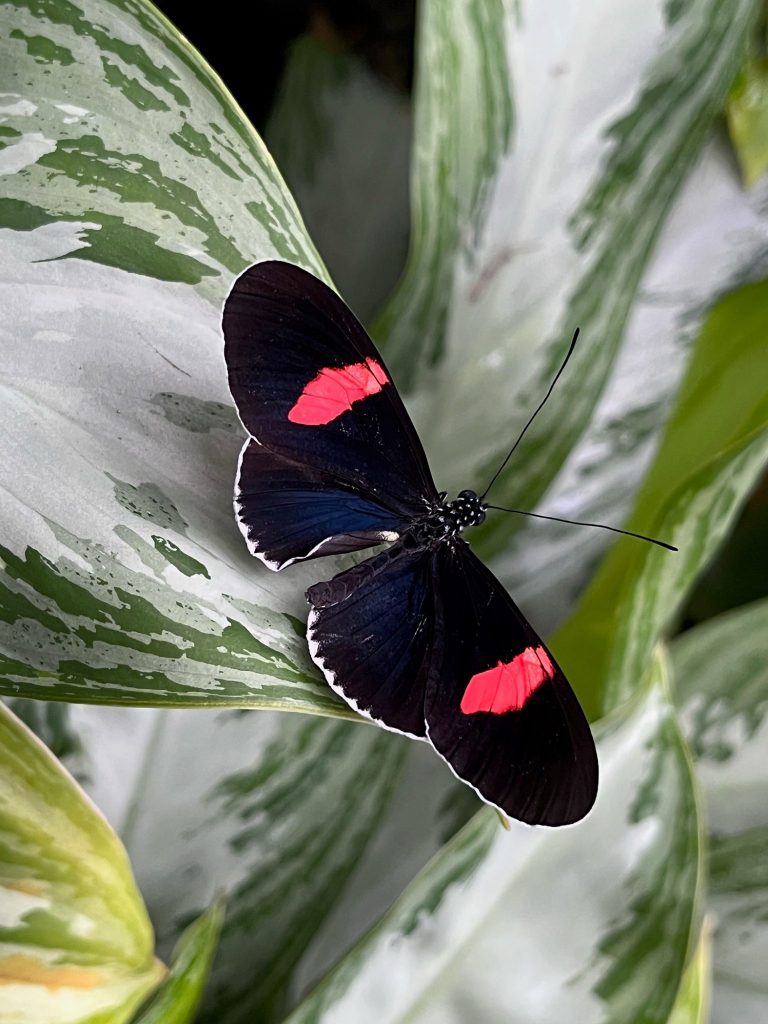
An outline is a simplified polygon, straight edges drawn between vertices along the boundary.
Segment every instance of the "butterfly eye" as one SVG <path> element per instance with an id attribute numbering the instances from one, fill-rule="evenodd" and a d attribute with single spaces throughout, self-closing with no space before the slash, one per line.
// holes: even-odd
<path id="1" fill-rule="evenodd" d="M 472 490 L 465 489 L 461 491 L 458 496 L 459 498 L 472 500 L 477 499 L 477 494 Z"/>

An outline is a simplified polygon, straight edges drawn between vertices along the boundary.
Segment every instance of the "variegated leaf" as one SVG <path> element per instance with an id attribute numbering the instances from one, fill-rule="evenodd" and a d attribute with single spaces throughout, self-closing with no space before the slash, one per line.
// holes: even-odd
<path id="1" fill-rule="evenodd" d="M 227 911 L 200 1018 L 205 1024 L 242 1024 L 280 1020 L 287 987 L 297 961 L 333 906 L 386 808 L 408 741 L 382 731 L 346 722 L 235 710 L 161 711 L 145 750 L 123 834 L 156 928 L 160 953 L 168 953 L 186 927 L 219 891 L 226 894 Z"/>
<path id="2" fill-rule="evenodd" d="M 473 250 L 487 212 L 489 192 L 510 139 L 513 116 L 506 38 L 514 10 L 502 0 L 469 0 L 462 4 L 448 4 L 427 0 L 419 6 L 418 53 L 411 182 L 412 232 L 405 277 L 373 328 L 376 336 L 385 343 L 402 387 L 410 390 L 418 382 L 420 368 L 431 366 L 443 355 L 459 255 Z M 474 358 L 484 355 L 475 336 L 472 347 Z"/>
<path id="3" fill-rule="evenodd" d="M 6 144 L 0 153 L 0 276 L 5 314 L 2 327 L 9 370 L 2 383 L 0 522 L 0 687 L 5 694 L 70 700 L 176 704 L 237 704 L 345 714 L 306 656 L 302 626 L 306 572 L 278 578 L 263 571 L 246 553 L 231 513 L 232 482 L 242 433 L 227 393 L 218 310 L 233 275 L 251 260 L 279 256 L 323 272 L 293 204 L 268 154 L 216 76 L 156 10 L 142 0 L 85 0 L 81 3 L 14 0 L 4 6 L 0 62 L 0 116 Z"/>
<path id="4" fill-rule="evenodd" d="M 617 359 L 588 427 L 536 511 L 558 517 L 621 526 L 631 510 L 633 498 L 649 468 L 696 339 L 713 308 L 729 290 L 768 274 L 768 221 L 765 189 L 749 194 L 743 190 L 724 140 L 718 134 L 704 149 L 671 210 L 642 279 Z M 610 533 L 524 519 L 504 553 L 494 560 L 494 568 L 542 630 L 550 631 L 561 624 L 573 608 L 598 559 L 613 540 Z M 732 389 L 734 405 L 742 401 L 738 385 Z M 644 520 L 636 519 L 637 529 L 644 530 Z M 550 402 L 560 401 L 558 390 Z M 741 382 L 750 387 L 746 374 Z"/>
<path id="5" fill-rule="evenodd" d="M 682 719 L 696 762 L 706 802 L 710 836 L 710 904 L 714 921 L 714 965 L 713 1024 L 729 1024 L 736 1019 L 746 1024 L 761 1024 L 768 1013 L 768 981 L 764 967 L 768 961 L 768 768 L 765 755 L 768 733 L 768 600 L 724 614 L 682 635 L 673 646 L 678 697 L 682 711 Z"/>
<path id="6" fill-rule="evenodd" d="M 768 327 L 767 282 L 760 282 L 737 289 L 718 304 L 705 323 L 654 463 L 637 497 L 630 525 L 679 546 L 680 552 L 672 553 L 631 540 L 620 539 L 602 564 L 573 617 L 554 637 L 554 648 L 595 716 L 632 695 L 649 654 L 661 635 L 669 629 L 695 579 L 724 538 L 768 460 L 768 411 L 761 367 L 764 362 L 764 340 Z"/>
<path id="7" fill-rule="evenodd" d="M 434 147 L 438 156 L 416 164 L 413 260 L 391 313 L 384 312 L 382 332 L 401 378 L 417 386 L 415 409 L 444 488 L 484 485 L 547 386 L 577 324 L 582 330 L 582 342 L 556 399 L 542 416 L 493 496 L 499 503 L 528 508 L 545 490 L 588 423 L 609 374 L 640 279 L 672 199 L 700 149 L 740 63 L 759 5 L 753 0 L 695 0 L 684 5 L 657 1 L 616 10 L 614 3 L 564 5 L 556 14 L 536 3 L 509 6 L 479 0 L 448 17 L 439 3 L 426 4 L 421 27 L 439 38 L 421 40 L 420 50 L 428 55 L 420 71 L 416 119 L 418 148 Z M 489 139 L 488 118 L 500 125 L 509 65 L 515 126 L 508 156 L 498 141 L 491 154 L 473 143 L 480 123 Z M 474 61 L 490 47 L 494 56 L 484 66 L 486 80 L 493 79 L 496 103 L 475 104 Z M 502 550 L 514 527 L 512 519 L 498 516 L 483 527 L 485 554 Z M 457 210 L 443 195 L 466 182 L 464 204 Z M 475 198 L 488 196 L 484 229 L 477 232 Z M 446 275 L 441 231 L 456 240 Z M 440 93 L 441 67 L 451 67 L 451 89 Z M 433 320 L 447 329 L 426 345 Z M 481 19 L 495 18 L 492 33 L 480 25 Z M 420 109 L 429 114 L 419 137 Z M 495 57 L 503 41 L 506 61 Z"/>
<path id="8" fill-rule="evenodd" d="M 350 877 L 348 885 L 343 889 L 302 956 L 292 987 L 294 1000 L 308 979 L 320 978 L 385 914 L 406 887 L 427 863 L 482 807 L 476 794 L 467 786 L 459 782 L 426 744 L 408 744 L 404 759 L 404 766 L 367 847 Z"/>
<path id="9" fill-rule="evenodd" d="M 0 1022 L 11 1024 L 124 1024 L 165 973 L 161 964 L 153 959 L 153 934 L 123 847 L 104 819 L 54 757 L 6 707 L 0 704 L 0 990 Z"/>
<path id="10" fill-rule="evenodd" d="M 401 1021 L 452 1024 L 469 1020 L 481 1024 L 513 1016 L 531 1024 L 574 1019 L 583 1024 L 638 1020 L 666 1022 L 679 990 L 693 926 L 700 867 L 698 819 L 688 757 L 663 690 L 661 662 L 655 663 L 653 687 L 630 716 L 606 729 L 600 744 L 603 782 L 595 809 L 586 821 L 571 829 L 531 829 L 515 824 L 505 833 L 492 813 L 482 811 L 432 860 L 390 910 L 287 1019 L 293 1024 L 359 1021 L 373 1005 L 380 1024 Z"/>

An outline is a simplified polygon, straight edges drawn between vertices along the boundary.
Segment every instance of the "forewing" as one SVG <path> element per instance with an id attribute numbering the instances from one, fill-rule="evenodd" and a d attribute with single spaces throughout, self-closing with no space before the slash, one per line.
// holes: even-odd
<path id="1" fill-rule="evenodd" d="M 531 824 L 563 825 L 579 820 L 591 809 L 596 795 L 598 772 L 596 751 L 590 728 L 574 693 L 552 655 L 497 580 L 461 539 L 441 545 L 434 559 L 435 635 L 425 698 L 427 737 L 458 777 L 473 786 L 482 798 L 509 816 Z"/>
<path id="2" fill-rule="evenodd" d="M 424 738 L 424 699 L 434 623 L 431 555 L 418 547 L 398 543 L 327 582 L 312 586 L 307 593 L 311 608 L 308 623 L 307 637 L 311 656 L 323 672 L 330 686 L 356 710 L 388 729 L 419 738 Z"/>
<path id="3" fill-rule="evenodd" d="M 223 327 L 230 388 L 245 427 L 262 446 L 283 457 L 313 469 L 398 513 L 413 517 L 437 496 L 422 446 L 387 369 L 366 332 L 342 300 L 320 280 L 290 263 L 270 261 L 253 265 L 236 280 L 224 306 Z"/>

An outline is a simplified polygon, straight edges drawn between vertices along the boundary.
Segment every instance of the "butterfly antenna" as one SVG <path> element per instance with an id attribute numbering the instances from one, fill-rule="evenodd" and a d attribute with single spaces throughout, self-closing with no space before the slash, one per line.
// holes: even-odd
<path id="1" fill-rule="evenodd" d="M 677 547 L 665 542 L 648 536 L 602 524 L 587 522 L 577 521 L 520 510 L 491 505 L 486 508 L 524 515 L 540 519 L 573 525 L 598 528 L 651 543 L 671 551 L 679 551 Z"/>
<path id="2" fill-rule="evenodd" d="M 509 461 L 512 455 L 520 443 L 526 432 L 549 398 L 557 382 L 564 370 L 574 350 L 579 335 L 580 329 L 576 327 L 569 349 L 546 394 L 523 428 L 515 442 L 484 492 L 480 496 L 480 500 L 484 499 Z"/>

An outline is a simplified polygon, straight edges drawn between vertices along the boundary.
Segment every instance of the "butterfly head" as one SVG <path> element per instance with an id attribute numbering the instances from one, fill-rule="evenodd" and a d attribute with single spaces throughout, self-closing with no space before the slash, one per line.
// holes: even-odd
<path id="1" fill-rule="evenodd" d="M 486 505 L 473 490 L 462 490 L 454 501 L 443 503 L 437 511 L 437 517 L 444 526 L 444 532 L 452 535 L 456 535 L 468 527 L 481 524 L 486 518 Z"/>

